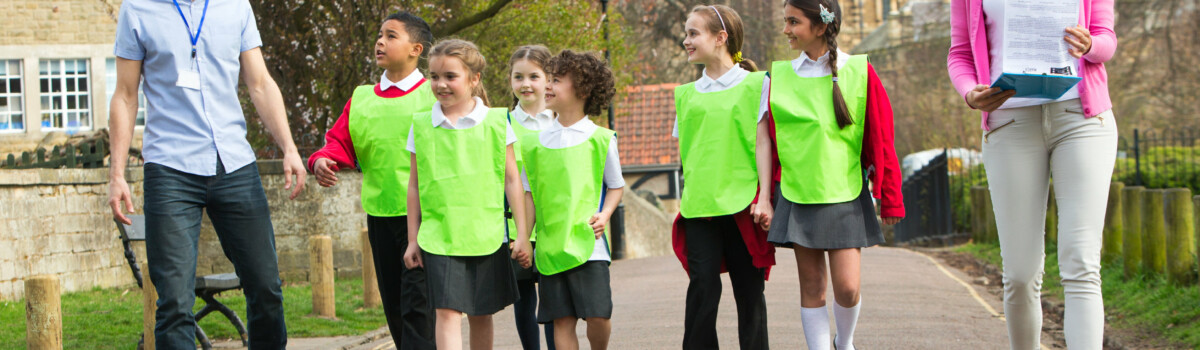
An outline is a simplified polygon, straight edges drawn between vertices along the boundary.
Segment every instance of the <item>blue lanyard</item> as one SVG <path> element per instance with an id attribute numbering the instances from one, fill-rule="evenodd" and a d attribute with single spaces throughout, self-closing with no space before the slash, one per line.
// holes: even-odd
<path id="1" fill-rule="evenodd" d="M 193 36 L 190 29 L 190 26 L 177 0 L 173 0 L 174 3 L 179 13 L 185 24 L 185 26 L 188 30 L 188 34 L 192 45 L 191 56 L 194 60 L 196 57 L 196 45 L 198 41 L 206 15 L 209 2 L 209 0 L 206 0 L 204 9 L 203 9 L 201 21 L 199 23 L 198 28 L 195 35 Z"/>

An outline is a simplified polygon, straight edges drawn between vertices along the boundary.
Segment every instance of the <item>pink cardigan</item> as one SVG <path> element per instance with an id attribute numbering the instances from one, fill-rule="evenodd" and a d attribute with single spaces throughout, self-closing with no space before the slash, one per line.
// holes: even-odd
<path id="1" fill-rule="evenodd" d="M 960 95 L 964 97 L 979 84 L 990 84 L 990 59 L 982 4 L 982 0 L 951 0 L 951 45 L 947 59 L 948 71 L 952 82 Z M 1114 30 L 1114 0 L 1081 0 L 1083 9 L 1079 24 L 1089 29 L 1093 41 L 1091 50 L 1080 59 L 1080 73 L 1083 80 L 1078 84 L 1084 115 L 1089 118 L 1110 110 L 1111 106 L 1107 84 L 1107 76 L 1103 63 L 1112 58 L 1116 50 L 1117 40 Z M 982 120 L 982 129 L 988 130 L 988 113 L 984 112 Z"/>

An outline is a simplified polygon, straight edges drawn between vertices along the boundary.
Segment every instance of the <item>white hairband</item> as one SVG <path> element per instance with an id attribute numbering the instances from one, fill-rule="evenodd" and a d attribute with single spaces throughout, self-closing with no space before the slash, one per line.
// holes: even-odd
<path id="1" fill-rule="evenodd" d="M 722 26 L 722 30 L 727 32 L 728 34 L 728 30 L 727 30 L 722 17 L 718 9 L 714 6 L 710 6 L 714 11 L 717 15 L 720 22 Z"/>

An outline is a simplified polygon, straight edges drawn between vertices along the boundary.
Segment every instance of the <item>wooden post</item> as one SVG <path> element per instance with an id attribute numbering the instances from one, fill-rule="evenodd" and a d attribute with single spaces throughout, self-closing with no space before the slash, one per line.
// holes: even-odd
<path id="1" fill-rule="evenodd" d="M 381 297 L 376 273 L 376 269 L 373 258 L 373 251 L 371 246 L 367 228 L 362 228 L 360 235 L 362 258 L 363 299 L 364 308 L 373 308 L 381 306 Z"/>
<path id="2" fill-rule="evenodd" d="M 987 188 L 980 186 L 974 186 L 970 188 L 971 210 L 971 225 L 972 239 L 977 243 L 981 243 L 985 242 L 987 233 L 986 224 L 985 202 L 987 201 L 986 194 Z"/>
<path id="3" fill-rule="evenodd" d="M 62 334 L 61 289 L 57 277 L 50 275 L 40 275 L 27 278 L 24 282 L 26 305 L 26 339 L 28 349 L 63 349 Z"/>
<path id="4" fill-rule="evenodd" d="M 1103 231 L 1102 263 L 1107 264 L 1112 263 L 1122 256 L 1122 249 L 1123 218 L 1122 201 L 1121 197 L 1124 186 L 1122 182 L 1112 182 L 1110 186 L 1105 218 L 1105 223 Z"/>
<path id="5" fill-rule="evenodd" d="M 1044 238 L 1047 245 L 1057 245 L 1058 239 L 1058 212 L 1053 182 L 1049 184 L 1047 206 L 1045 221 L 1045 234 Z"/>
<path id="6" fill-rule="evenodd" d="M 157 303 L 158 296 L 155 286 L 151 281 L 149 269 L 147 264 L 142 262 L 143 288 L 143 350 L 155 350 L 155 333 Z"/>
<path id="7" fill-rule="evenodd" d="M 1196 244 L 1195 250 L 1199 256 L 1200 254 L 1200 195 L 1195 195 L 1197 196 L 1193 196 L 1193 229 L 1194 227 L 1193 235 L 1193 239 Z M 1198 263 L 1200 265 L 1200 256 L 1197 257 Z M 1198 271 L 1200 271 L 1200 266 L 1197 266 Z"/>
<path id="8" fill-rule="evenodd" d="M 1145 191 L 1143 186 L 1127 186 L 1122 191 L 1122 207 L 1124 226 L 1122 237 L 1123 245 L 1122 254 L 1125 278 L 1132 277 L 1141 268 L 1142 262 L 1142 203 Z"/>
<path id="9" fill-rule="evenodd" d="M 1166 191 L 1167 234 L 1166 239 L 1166 270 L 1170 281 L 1183 285 L 1191 282 L 1193 275 L 1193 268 L 1196 264 L 1196 255 L 1194 231 L 1193 205 L 1191 191 L 1186 188 L 1175 188 Z"/>
<path id="10" fill-rule="evenodd" d="M 1166 232 L 1164 210 L 1165 191 L 1160 189 L 1146 190 L 1142 201 L 1143 239 L 1142 243 L 1143 253 L 1143 264 L 1147 273 L 1166 274 Z"/>
<path id="11" fill-rule="evenodd" d="M 313 313 L 318 317 L 335 318 L 335 302 L 332 239 L 328 235 L 313 236 L 310 241 L 310 262 L 309 281 L 311 285 L 312 293 Z"/>

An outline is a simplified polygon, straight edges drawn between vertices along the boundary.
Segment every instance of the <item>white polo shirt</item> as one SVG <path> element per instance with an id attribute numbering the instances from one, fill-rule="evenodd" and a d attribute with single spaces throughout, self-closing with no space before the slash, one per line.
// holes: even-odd
<path id="1" fill-rule="evenodd" d="M 586 117 L 568 127 L 561 126 L 558 119 L 554 119 L 548 128 L 539 133 L 539 141 L 543 146 L 553 149 L 558 149 L 576 146 L 590 139 L 593 134 L 599 127 Z M 604 170 L 604 184 L 609 189 L 622 188 L 626 186 L 622 175 L 616 135 L 609 144 Z M 597 239 L 590 261 L 611 261 L 606 240 L 603 238 Z M 522 181 L 527 192 L 531 190 L 526 173 L 522 172 Z M 604 205 L 603 201 L 604 193 L 601 193 L 601 204 L 597 211 L 598 213 Z"/>

